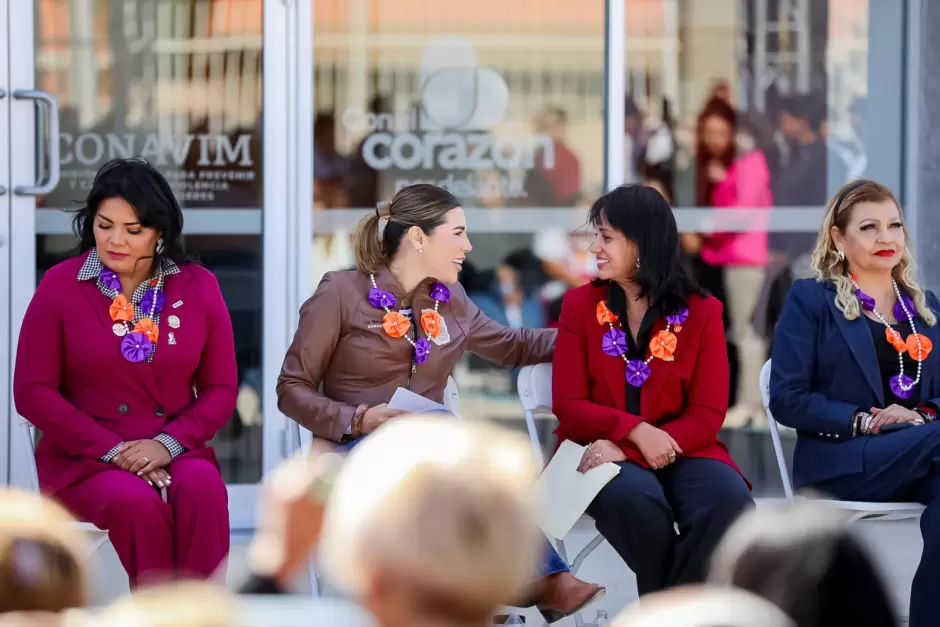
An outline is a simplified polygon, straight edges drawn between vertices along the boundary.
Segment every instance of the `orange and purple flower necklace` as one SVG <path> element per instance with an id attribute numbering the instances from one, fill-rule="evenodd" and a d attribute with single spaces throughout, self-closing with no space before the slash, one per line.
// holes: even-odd
<path id="1" fill-rule="evenodd" d="M 164 276 L 162 274 L 150 280 L 150 289 L 144 294 L 139 306 L 142 313 L 147 312 L 146 316 L 139 319 L 132 328 L 131 323 L 138 318 L 134 304 L 120 293 L 121 285 L 119 275 L 109 268 L 103 267 L 99 277 L 113 299 L 108 311 L 113 322 L 112 331 L 116 336 L 123 338 L 120 347 L 122 355 L 129 362 L 136 363 L 147 361 L 152 354 L 159 335 L 159 329 L 153 318 L 163 310 L 166 299 L 163 289 Z"/>
<path id="2" fill-rule="evenodd" d="M 427 310 L 420 314 L 420 324 L 425 333 L 426 337 L 415 340 L 408 334 L 411 329 L 411 322 L 408 317 L 397 311 L 392 311 L 397 305 L 397 300 L 393 294 L 377 287 L 375 276 L 370 273 L 370 279 L 373 287 L 368 294 L 368 301 L 375 308 L 384 309 L 386 313 L 382 320 L 382 327 L 386 334 L 394 338 L 403 338 L 413 346 L 414 352 L 413 373 L 415 365 L 423 364 L 428 359 L 432 345 L 430 339 L 439 337 L 443 326 L 441 317 L 438 311 L 440 303 L 448 303 L 451 297 L 449 289 L 443 283 L 435 282 L 432 286 L 429 297 L 435 302 L 433 311 Z"/>
<path id="3" fill-rule="evenodd" d="M 921 381 L 923 359 L 927 358 L 932 349 L 932 344 L 929 338 L 917 332 L 914 317 L 916 310 L 913 299 L 901 293 L 897 283 L 892 281 L 897 300 L 892 311 L 895 321 L 907 320 L 912 332 L 905 340 L 878 310 L 875 299 L 862 291 L 857 282 L 857 278 L 854 274 L 849 276 L 855 290 L 855 295 L 863 309 L 872 313 L 885 327 L 886 339 L 898 353 L 899 363 L 899 374 L 890 379 L 889 386 L 895 396 L 902 399 L 911 398 L 914 387 Z M 904 355 L 906 351 L 916 362 L 916 378 L 912 378 L 904 373 Z"/>
<path id="4" fill-rule="evenodd" d="M 641 387 L 651 375 L 649 364 L 654 357 L 667 361 L 673 361 L 677 343 L 676 333 L 681 332 L 681 325 L 689 318 L 689 310 L 685 308 L 674 314 L 666 316 L 667 325 L 665 330 L 659 331 L 649 342 L 650 356 L 644 360 L 627 358 L 627 340 L 625 332 L 616 325 L 620 318 L 607 307 L 606 302 L 602 300 L 597 304 L 596 315 L 599 325 L 609 325 L 609 330 L 604 333 L 602 340 L 602 351 L 609 356 L 622 358 L 626 365 L 626 380 L 632 387 Z"/>

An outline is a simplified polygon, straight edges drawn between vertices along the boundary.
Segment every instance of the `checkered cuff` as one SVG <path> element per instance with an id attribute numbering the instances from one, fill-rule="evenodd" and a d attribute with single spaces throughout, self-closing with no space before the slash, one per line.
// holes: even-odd
<path id="1" fill-rule="evenodd" d="M 121 442 L 108 451 L 108 452 L 99 459 L 105 463 L 109 463 L 118 453 L 120 449 L 125 443 Z"/>
<path id="2" fill-rule="evenodd" d="M 166 433 L 160 433 L 153 439 L 166 447 L 174 459 L 180 455 L 185 451 L 184 447 L 173 437 Z"/>

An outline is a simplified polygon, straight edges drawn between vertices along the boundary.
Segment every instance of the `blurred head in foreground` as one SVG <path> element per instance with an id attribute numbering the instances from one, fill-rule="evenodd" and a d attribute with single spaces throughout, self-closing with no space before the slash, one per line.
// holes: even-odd
<path id="1" fill-rule="evenodd" d="M 444 418 L 405 417 L 386 424 L 354 449 L 339 472 L 327 506 L 320 548 L 321 561 L 329 580 L 350 595 L 357 596 L 383 627 L 413 627 L 417 625 L 487 625 L 497 607 L 518 598 L 537 570 L 541 534 L 534 523 L 532 495 L 538 468 L 526 438 L 492 426 Z"/>
<path id="2" fill-rule="evenodd" d="M 768 601 L 747 591 L 730 588 L 718 588 L 703 586 L 690 586 L 677 588 L 644 596 L 635 604 L 615 618 L 611 627 L 795 627 L 793 621 L 780 609 Z"/>
<path id="3" fill-rule="evenodd" d="M 857 538 L 845 524 L 844 514 L 810 503 L 802 503 L 786 511 L 754 510 L 743 516 L 732 526 L 713 556 L 709 582 L 749 590 L 773 602 L 790 616 L 799 627 L 827 627 L 831 625 L 852 625 L 856 627 L 889 627 L 896 624 L 894 608 L 877 569 Z"/>
<path id="4" fill-rule="evenodd" d="M 181 581 L 138 591 L 132 596 L 123 597 L 104 609 L 100 616 L 100 625 L 147 627 L 231 627 L 242 623 L 237 599 L 220 585 L 199 581 Z"/>
<path id="5" fill-rule="evenodd" d="M 73 518 L 58 504 L 37 494 L 10 488 L 0 488 L 0 614 L 12 612 L 59 612 L 69 608 L 80 607 L 86 603 L 86 584 L 82 558 L 87 548 L 83 534 L 75 529 Z"/>

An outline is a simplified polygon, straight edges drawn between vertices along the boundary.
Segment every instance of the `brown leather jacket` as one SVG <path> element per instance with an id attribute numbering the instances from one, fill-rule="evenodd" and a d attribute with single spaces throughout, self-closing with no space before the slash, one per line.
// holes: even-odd
<path id="1" fill-rule="evenodd" d="M 372 406 L 388 402 L 398 387 L 405 387 L 431 400 L 442 402 L 448 376 L 466 349 L 503 366 L 515 367 L 551 361 L 556 335 L 555 329 L 511 329 L 492 320 L 473 304 L 459 284 L 449 285 L 451 301 L 438 307 L 451 340 L 442 346 L 433 343 L 428 360 L 412 369 L 412 347 L 405 339 L 389 337 L 381 327 L 384 310 L 374 308 L 367 299 L 371 285 L 369 276 L 356 271 L 328 272 L 321 281 L 315 293 L 301 308 L 299 326 L 284 361 L 277 385 L 278 407 L 286 415 L 322 438 L 340 442 L 360 403 Z M 411 304 L 417 319 L 423 309 L 433 309 L 435 303 L 429 296 L 432 280 L 427 280 L 415 290 Z M 394 294 L 400 306 L 405 292 L 386 268 L 376 278 L 377 286 Z"/>

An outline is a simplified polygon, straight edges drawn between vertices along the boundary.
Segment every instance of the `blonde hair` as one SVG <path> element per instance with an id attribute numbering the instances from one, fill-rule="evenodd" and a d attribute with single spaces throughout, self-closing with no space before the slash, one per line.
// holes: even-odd
<path id="1" fill-rule="evenodd" d="M 900 205 L 895 196 L 888 188 L 872 180 L 862 179 L 844 185 L 829 202 L 812 254 L 812 267 L 818 281 L 831 281 L 836 289 L 835 305 L 849 321 L 856 319 L 862 314 L 854 286 L 848 275 L 846 261 L 840 257 L 831 234 L 833 225 L 843 234 L 848 226 L 854 207 L 863 202 L 880 202 L 891 201 L 900 209 Z M 908 246 L 905 246 L 901 259 L 891 273 L 898 285 L 912 297 L 918 314 L 929 326 L 934 326 L 937 320 L 935 314 L 927 305 L 924 291 L 915 280 L 915 262 Z M 906 240 L 910 241 L 908 231 L 902 221 Z"/>
<path id="2" fill-rule="evenodd" d="M 12 488 L 0 488 L 0 613 L 15 612 L 60 612 L 70 608 L 83 606 L 87 600 L 86 574 L 82 565 L 82 557 L 87 550 L 86 538 L 74 527 L 75 519 L 59 504 L 38 494 Z"/>
<path id="3" fill-rule="evenodd" d="M 455 623 L 467 624 L 486 619 L 498 606 L 516 601 L 537 572 L 541 535 L 535 523 L 533 490 L 537 476 L 537 465 L 529 443 L 523 437 L 496 427 L 445 418 L 403 417 L 385 425 L 353 450 L 337 477 L 325 514 L 320 550 L 321 562 L 331 581 L 349 594 L 366 597 L 371 575 L 382 570 L 404 584 L 420 611 L 437 613 Z"/>
<path id="4" fill-rule="evenodd" d="M 436 227 L 445 222 L 447 213 L 460 205 L 456 198 L 449 192 L 441 188 L 428 184 L 415 184 L 404 187 L 395 194 L 391 201 L 380 201 L 375 209 L 359 221 L 355 233 L 356 262 L 359 272 L 374 274 L 389 263 L 397 253 L 402 240 L 411 228 L 418 227 L 429 236 Z M 384 231 L 380 233 L 380 224 L 383 220 L 387 221 Z"/>
<path id="5" fill-rule="evenodd" d="M 221 585 L 203 581 L 182 581 L 166 584 L 139 591 L 131 596 L 122 597 L 103 610 L 100 617 L 102 625 L 125 625 L 137 627 L 230 627 L 241 623 L 242 614 L 237 598 Z"/>

